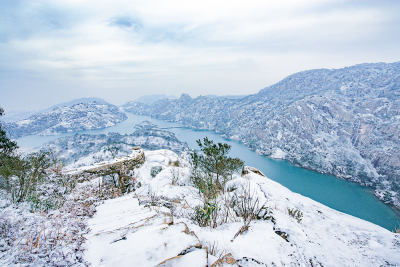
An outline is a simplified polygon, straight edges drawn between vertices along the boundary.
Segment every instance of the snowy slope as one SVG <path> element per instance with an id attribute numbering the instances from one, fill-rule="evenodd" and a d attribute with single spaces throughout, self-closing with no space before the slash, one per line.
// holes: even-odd
<path id="1" fill-rule="evenodd" d="M 238 217 L 213 229 L 196 225 L 189 217 L 194 207 L 200 202 L 197 190 L 190 185 L 188 163 L 173 152 L 167 150 L 145 151 L 146 159 L 144 165 L 135 171 L 135 177 L 141 185 L 135 192 L 116 199 L 106 201 L 98 207 L 95 216 L 88 221 L 91 230 L 87 236 L 85 259 L 94 266 L 154 266 L 161 263 L 161 266 L 209 266 L 218 259 L 245 266 L 400 266 L 400 236 L 376 225 L 331 209 L 310 199 L 295 193 L 268 178 L 252 172 L 242 176 L 236 176 L 227 186 L 232 193 L 247 185 L 259 199 L 269 207 L 272 218 L 252 221 L 248 230 L 234 238 L 236 234 L 243 224 Z M 288 209 L 300 209 L 303 214 L 302 219 L 298 220 L 288 214 Z M 151 177 L 150 171 L 153 166 L 159 166 L 163 169 L 155 178 Z M 180 167 L 172 166 L 170 162 L 180 161 Z"/>

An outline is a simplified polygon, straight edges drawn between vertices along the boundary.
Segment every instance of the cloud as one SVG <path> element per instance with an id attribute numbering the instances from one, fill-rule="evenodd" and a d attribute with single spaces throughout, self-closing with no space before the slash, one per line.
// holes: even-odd
<path id="1" fill-rule="evenodd" d="M 142 23 L 138 20 L 132 17 L 128 16 L 116 16 L 111 19 L 110 25 L 120 27 L 120 28 L 131 29 L 135 31 L 138 31 L 142 29 L 143 27 Z"/>
<path id="2" fill-rule="evenodd" d="M 55 102 L 82 96 L 99 96 L 118 103 L 149 93 L 179 94 L 185 92 L 195 95 L 204 94 L 238 94 L 253 93 L 293 72 L 311 68 L 338 67 L 364 62 L 385 61 L 395 61 L 400 59 L 399 41 L 400 1 L 335 1 L 325 0 L 275 1 L 255 0 L 250 2 L 211 0 L 196 1 L 164 0 L 139 1 L 117 0 L 112 1 L 98 0 L 35 0 L 0 1 L 0 89 L 2 94 L 11 96 L 5 100 L 11 108 L 20 105 L 13 92 L 32 92 L 32 97 L 27 98 L 33 107 L 38 102 Z M 49 95 L 49 99 L 38 99 L 42 94 Z"/>

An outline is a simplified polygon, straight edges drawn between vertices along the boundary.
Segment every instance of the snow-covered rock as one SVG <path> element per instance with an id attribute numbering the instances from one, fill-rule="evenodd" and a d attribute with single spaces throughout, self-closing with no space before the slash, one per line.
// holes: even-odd
<path id="1" fill-rule="evenodd" d="M 206 253 L 201 253 L 200 249 L 198 253 L 192 254 L 191 258 L 187 260 L 189 250 L 196 250 L 201 247 L 200 243 L 196 236 L 188 231 L 187 226 L 183 223 L 179 223 L 173 224 L 172 218 L 170 212 L 167 208 L 157 207 L 146 207 L 140 206 L 137 198 L 136 199 L 129 195 L 115 199 L 109 200 L 97 208 L 97 213 L 89 222 L 89 226 L 91 230 L 88 236 L 86 259 L 94 266 L 153 266 L 160 264 L 163 266 L 185 266 L 184 263 L 189 260 L 190 266 L 206 266 Z M 181 253 L 185 253 L 186 257 L 182 258 L 178 257 Z"/>

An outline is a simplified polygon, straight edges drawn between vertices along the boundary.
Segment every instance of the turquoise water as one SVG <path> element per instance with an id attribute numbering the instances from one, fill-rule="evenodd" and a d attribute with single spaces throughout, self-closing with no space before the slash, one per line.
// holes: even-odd
<path id="1" fill-rule="evenodd" d="M 147 120 L 159 126 L 175 133 L 178 139 L 185 142 L 192 148 L 196 148 L 196 140 L 206 136 L 211 139 L 217 142 L 225 142 L 232 146 L 231 154 L 244 160 L 246 165 L 250 165 L 259 169 L 270 178 L 274 180 L 293 191 L 308 197 L 321 203 L 337 210 L 374 223 L 387 229 L 391 230 L 400 225 L 400 215 L 390 207 L 384 204 L 375 197 L 369 189 L 348 181 L 336 178 L 335 176 L 322 174 L 295 166 L 286 161 L 270 159 L 266 157 L 249 150 L 246 146 L 236 141 L 226 139 L 211 131 L 196 130 L 188 128 L 182 127 L 178 124 L 154 119 L 146 116 L 141 116 L 128 114 L 128 119 L 120 124 L 106 129 L 84 131 L 84 133 L 95 134 L 114 132 L 118 132 L 123 134 L 132 132 L 134 124 Z M 57 136 L 29 136 L 18 139 L 17 141 L 20 146 L 27 149 L 39 146 L 46 142 L 53 140 L 61 136 Z"/>

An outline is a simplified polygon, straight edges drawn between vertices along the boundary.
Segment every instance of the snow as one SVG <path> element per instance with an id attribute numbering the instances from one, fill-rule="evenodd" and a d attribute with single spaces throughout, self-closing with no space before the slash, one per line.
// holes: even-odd
<path id="1" fill-rule="evenodd" d="M 68 196 L 66 201 L 61 208 L 47 212 L 32 212 L 29 203 L 23 203 L 15 206 L 6 200 L 7 193 L 0 189 L 0 266 L 87 266 L 87 262 L 83 261 L 83 244 L 85 240 L 84 236 L 88 231 L 86 220 L 94 211 L 92 206 L 87 204 L 91 202 L 91 191 L 92 186 L 89 182 L 78 187 L 76 191 Z"/>
<path id="2" fill-rule="evenodd" d="M 20 126 L 26 125 L 32 123 L 32 120 L 28 119 L 23 120 L 19 121 L 16 123 Z"/>
<path id="3" fill-rule="evenodd" d="M 286 155 L 286 153 L 279 148 L 276 148 L 273 154 L 272 153 L 270 157 L 272 158 L 279 159 L 284 159 Z"/>
<path id="4" fill-rule="evenodd" d="M 200 227 L 189 218 L 194 206 L 199 204 L 198 191 L 190 185 L 188 162 L 170 150 L 145 151 L 146 161 L 135 173 L 136 179 L 142 185 L 135 192 L 116 199 L 106 201 L 98 207 L 95 216 L 89 220 L 90 232 L 87 236 L 85 259 L 94 266 L 152 266 L 161 263 L 165 266 L 204 266 L 207 259 L 209 265 L 222 256 L 231 253 L 233 258 L 242 266 L 256 266 L 260 263 L 273 266 L 285 266 L 289 265 L 304 266 L 337 266 L 339 262 L 341 266 L 400 266 L 400 236 L 374 224 L 334 210 L 310 199 L 293 192 L 266 177 L 251 172 L 243 177 L 237 175 L 227 184 L 227 188 L 237 188 L 238 192 L 243 185 L 248 185 L 257 197 L 271 209 L 274 220 L 257 220 L 251 222 L 249 230 L 233 239 L 243 224 L 239 217 L 214 229 L 207 227 Z M 288 209 L 298 209 L 304 214 L 300 222 L 288 214 Z M 179 168 L 179 182 L 173 186 L 171 176 L 173 168 Z M 150 174 L 150 169 L 155 166 L 161 166 L 163 170 L 153 178 Z M 180 163 L 180 167 L 170 165 L 177 159 Z M 277 233 L 286 233 L 287 242 L 281 235 Z"/>
<path id="5" fill-rule="evenodd" d="M 232 141 L 233 140 L 240 141 L 240 136 L 238 135 L 233 135 L 229 137 Z"/>
<path id="6" fill-rule="evenodd" d="M 280 131 L 279 131 L 276 138 L 278 139 L 276 140 L 281 140 L 282 136 L 282 132 Z"/>
<path id="7" fill-rule="evenodd" d="M 153 207 L 152 208 L 140 206 L 137 198 L 133 198 L 131 194 L 120 198 L 107 201 L 99 207 L 96 214 L 89 222 L 89 226 L 92 230 L 88 236 L 86 259 L 94 266 L 153 266 L 177 255 L 186 249 L 198 246 L 199 242 L 195 236 L 185 233 L 186 225 L 182 223 L 175 224 L 171 226 L 167 224 L 171 222 L 171 216 L 165 208 Z M 196 253 L 193 257 L 198 257 L 203 254 Z M 185 262 L 183 258 L 181 264 Z"/>
<path id="8" fill-rule="evenodd" d="M 109 160 L 95 163 L 91 165 L 82 166 L 77 168 L 72 168 L 77 164 L 72 164 L 68 166 L 63 170 L 64 174 L 68 174 L 71 175 L 83 172 L 83 171 L 92 169 L 105 166 L 112 164 L 123 162 L 136 157 L 143 151 L 139 149 L 134 149 L 131 153 L 130 155 L 121 157 L 113 158 Z M 92 155 L 91 154 L 90 156 L 82 158 L 79 162 L 81 163 L 82 161 L 85 162 L 85 161 L 92 162 L 88 159 L 92 159 Z"/>
<path id="9" fill-rule="evenodd" d="M 252 199 L 257 199 L 268 208 L 267 217 L 251 221 L 247 230 L 236 236 L 243 225 L 242 219 L 233 212 L 226 223 L 221 223 L 215 228 L 201 227 L 192 220 L 194 208 L 202 202 L 199 193 L 190 183 L 190 168 L 186 153 L 179 155 L 172 151 L 163 149 L 155 151 L 145 151 L 146 161 L 138 168 L 131 171 L 137 186 L 134 192 L 121 196 L 100 176 L 77 185 L 72 193 L 66 196 L 66 201 L 62 208 L 45 213 L 30 212 L 28 205 L 13 206 L 6 198 L 0 197 L 0 266 L 29 264 L 37 266 L 126 266 L 209 266 L 228 257 L 242 266 L 400 266 L 400 236 L 374 224 L 332 209 L 301 195 L 295 193 L 266 177 L 250 167 L 244 168 L 248 173 L 242 176 L 236 174 L 226 185 L 226 191 L 217 200 L 219 204 L 234 194 L 242 196 L 246 188 L 252 193 Z M 303 215 L 298 219 L 289 214 L 289 210 L 300 210 Z M 154 167 L 161 167 L 161 171 L 153 178 L 150 171 Z M 221 212 L 230 209 L 227 205 L 221 206 Z M 105 161 L 101 166 L 120 160 Z M 99 165 L 92 165 L 80 169 L 94 168 Z M 40 240 L 37 247 L 32 240 Z"/>

